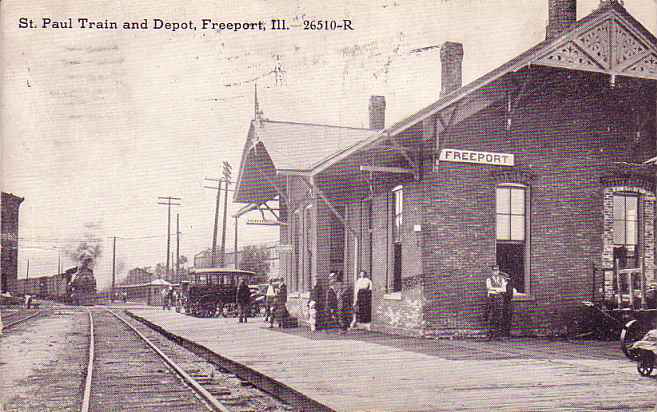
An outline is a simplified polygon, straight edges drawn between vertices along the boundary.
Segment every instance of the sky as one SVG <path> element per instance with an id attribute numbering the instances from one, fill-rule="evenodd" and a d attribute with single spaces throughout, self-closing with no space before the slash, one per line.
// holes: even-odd
<path id="1" fill-rule="evenodd" d="M 2 190 L 25 198 L 20 210 L 19 277 L 26 277 L 28 260 L 30 277 L 55 274 L 59 255 L 65 268 L 75 265 L 66 253 L 88 238 L 100 239 L 102 251 L 94 270 L 101 287 L 111 283 L 112 237 L 117 236 L 116 256 L 119 279 L 131 268 L 166 262 L 167 207 L 158 204 L 158 196 L 179 196 L 181 205 L 172 209 L 172 233 L 175 233 L 175 214 L 180 214 L 181 254 L 189 258 L 211 245 L 216 191 L 203 188 L 203 177 L 219 177 L 223 160 L 231 163 L 235 177 L 254 108 L 254 85 L 257 81 L 260 108 L 269 119 L 367 128 L 369 95 L 385 95 L 387 104 L 386 119 L 387 126 L 437 100 L 440 89 L 439 45 L 448 40 L 464 43 L 463 80 L 465 85 L 544 39 L 548 0 L 438 0 L 424 1 L 378 0 L 368 2 L 253 0 L 239 2 L 199 0 L 146 0 L 137 2 L 101 0 L 20 1 L 6 0 L 0 3 L 2 78 L 0 124 Z M 220 22 L 268 22 L 273 18 L 286 19 L 290 31 L 240 31 L 201 29 L 202 18 Z M 656 31 L 657 4 L 649 0 L 625 0 L 625 8 L 652 32 Z M 239 246 L 277 240 L 276 229 L 245 224 L 244 217 L 238 227 Z M 351 20 L 354 31 L 303 31 L 302 20 Z M 79 29 L 77 18 L 118 22 L 118 30 Z M 198 30 L 154 29 L 154 18 L 169 22 L 194 22 Z M 73 18 L 73 29 L 40 28 L 43 18 L 65 22 Z M 600 0 L 579 0 L 578 18 L 585 16 L 598 6 Z M 147 19 L 148 30 L 122 29 L 123 21 L 140 23 Z M 232 250 L 234 231 L 232 218 L 228 220 L 226 250 Z M 20 18 L 32 19 L 38 29 L 19 28 Z M 244 205 L 229 204 L 229 217 Z"/>

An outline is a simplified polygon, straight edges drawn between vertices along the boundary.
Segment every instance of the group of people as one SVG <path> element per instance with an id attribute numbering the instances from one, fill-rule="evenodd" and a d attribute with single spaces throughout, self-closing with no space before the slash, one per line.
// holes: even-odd
<path id="1" fill-rule="evenodd" d="M 287 315 L 286 305 L 287 299 L 287 288 L 284 280 L 277 284 L 270 278 L 264 297 L 265 316 L 264 321 L 269 323 L 272 329 L 276 320 L 281 325 Z M 239 323 L 246 323 L 248 318 L 249 309 L 252 302 L 251 290 L 242 278 L 238 285 L 236 295 L 236 302 L 238 309 Z"/>
<path id="2" fill-rule="evenodd" d="M 309 322 L 312 332 L 317 330 L 319 320 L 324 316 L 326 323 L 326 329 L 337 329 L 343 334 L 350 328 L 355 328 L 358 323 L 369 323 L 371 319 L 371 300 L 372 284 L 366 271 L 361 271 L 355 284 L 356 294 L 350 285 L 345 285 L 339 273 L 335 272 L 330 273 L 328 279 L 328 289 L 325 295 L 326 312 L 322 311 L 322 300 L 323 295 L 320 284 L 316 279 L 311 291 L 308 306 Z"/>
<path id="3" fill-rule="evenodd" d="M 162 304 L 163 310 L 169 310 L 174 306 L 178 312 L 179 300 L 179 295 L 178 291 L 171 286 L 167 288 L 162 289 L 161 294 Z"/>
<path id="4" fill-rule="evenodd" d="M 124 303 L 127 303 L 127 292 L 125 291 L 121 291 L 123 292 L 117 292 L 114 296 L 115 300 L 120 300 Z"/>

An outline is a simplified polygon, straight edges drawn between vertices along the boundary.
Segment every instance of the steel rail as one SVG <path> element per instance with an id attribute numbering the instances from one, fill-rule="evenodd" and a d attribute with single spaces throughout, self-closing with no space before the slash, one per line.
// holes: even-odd
<path id="1" fill-rule="evenodd" d="M 212 351 L 206 347 L 187 338 L 174 334 L 160 326 L 146 319 L 126 310 L 126 315 L 146 325 L 172 341 L 204 359 L 208 362 L 216 365 L 236 375 L 240 378 L 249 382 L 259 389 L 277 398 L 290 405 L 295 405 L 294 410 L 302 410 L 335 412 L 333 409 L 305 395 L 291 387 L 241 363 L 221 355 Z"/>
<path id="2" fill-rule="evenodd" d="M 161 357 L 163 361 L 177 373 L 183 380 L 187 384 L 202 398 L 213 411 L 230 412 L 220 401 L 204 388 L 178 365 L 165 354 L 145 336 L 125 320 L 109 309 L 105 309 L 110 313 L 126 325 L 139 337 L 155 352 Z"/>
<path id="3" fill-rule="evenodd" d="M 90 334 L 89 355 L 85 385 L 82 405 L 81 412 L 88 412 L 90 404 L 91 390 L 93 370 L 95 347 L 95 341 L 93 319 L 91 311 L 88 311 L 90 327 Z"/>
<path id="4" fill-rule="evenodd" d="M 21 319 L 4 324 L 3 328 L 1 329 L 4 331 L 24 322 L 38 316 L 38 315 L 42 314 L 42 311 L 39 311 L 35 313 Z"/>

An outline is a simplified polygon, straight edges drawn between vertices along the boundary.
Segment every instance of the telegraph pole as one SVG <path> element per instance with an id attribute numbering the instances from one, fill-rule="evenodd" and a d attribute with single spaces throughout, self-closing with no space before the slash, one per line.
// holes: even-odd
<path id="1" fill-rule="evenodd" d="M 212 247 L 212 252 L 211 265 L 214 267 L 217 263 L 217 250 L 216 246 L 217 240 L 218 223 L 220 206 L 220 194 L 222 190 L 221 185 L 222 182 L 226 182 L 225 188 L 223 189 L 225 193 L 224 204 L 224 210 L 221 249 L 219 255 L 219 266 L 223 268 L 225 261 L 225 235 L 227 202 L 228 198 L 228 192 L 234 190 L 228 189 L 228 184 L 230 183 L 231 167 L 229 163 L 224 161 L 223 164 L 223 172 L 224 178 L 219 179 L 215 178 L 204 178 L 208 181 L 217 182 L 217 187 L 211 186 L 202 186 L 205 188 L 217 190 L 213 238 Z"/>
<path id="2" fill-rule="evenodd" d="M 217 239 L 218 223 L 220 203 L 221 183 L 221 179 L 211 178 L 205 178 L 205 180 L 218 182 L 218 187 L 204 186 L 204 188 L 213 189 L 217 190 L 215 211 L 214 224 L 212 246 L 211 267 L 214 267 L 216 262 L 216 249 Z"/>
<path id="3" fill-rule="evenodd" d="M 228 194 L 230 182 L 232 167 L 227 161 L 223 161 L 223 174 L 225 185 L 224 209 L 223 214 L 222 239 L 220 257 L 220 266 L 223 267 L 225 266 L 225 246 L 227 215 L 227 206 Z"/>
<path id="4" fill-rule="evenodd" d="M 238 245 L 237 247 L 238 239 L 238 215 L 233 218 L 235 219 L 234 228 L 234 259 L 235 269 L 239 269 L 238 250 Z"/>
<path id="5" fill-rule="evenodd" d="M 28 281 L 29 277 L 29 266 L 30 262 L 28 258 L 27 262 L 26 275 L 26 281 L 24 287 L 24 295 L 26 294 Z"/>
<path id="6" fill-rule="evenodd" d="M 116 275 L 115 271 L 116 243 L 116 236 L 114 236 L 113 239 L 113 243 L 112 264 L 112 284 L 111 295 L 110 299 L 112 303 L 114 301 L 115 289 L 115 275 Z"/>
<path id="7" fill-rule="evenodd" d="M 180 257 L 179 248 L 180 237 L 179 224 L 179 214 L 176 214 L 176 262 L 175 281 L 178 282 L 179 280 L 179 261 Z"/>
<path id="8" fill-rule="evenodd" d="M 167 243 L 166 274 L 169 274 L 170 270 L 170 253 L 171 255 L 170 246 L 170 241 L 171 219 L 171 206 L 180 206 L 180 203 L 176 203 L 174 202 L 182 199 L 174 197 L 169 196 L 165 197 L 161 196 L 157 198 L 165 201 L 166 199 L 167 203 L 159 202 L 158 200 L 158 204 L 168 206 L 168 214 L 167 237 Z"/>

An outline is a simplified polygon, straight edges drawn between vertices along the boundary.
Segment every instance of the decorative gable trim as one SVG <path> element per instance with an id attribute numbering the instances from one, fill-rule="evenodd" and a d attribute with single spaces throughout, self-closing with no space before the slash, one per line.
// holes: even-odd
<path id="1" fill-rule="evenodd" d="M 608 12 L 604 14 L 598 19 L 582 26 L 564 35 L 561 40 L 549 48 L 535 59 L 533 63 L 540 65 L 578 70 L 608 73 L 613 76 L 619 75 L 638 78 L 657 79 L 657 47 L 636 28 L 614 9 L 610 8 Z"/>

